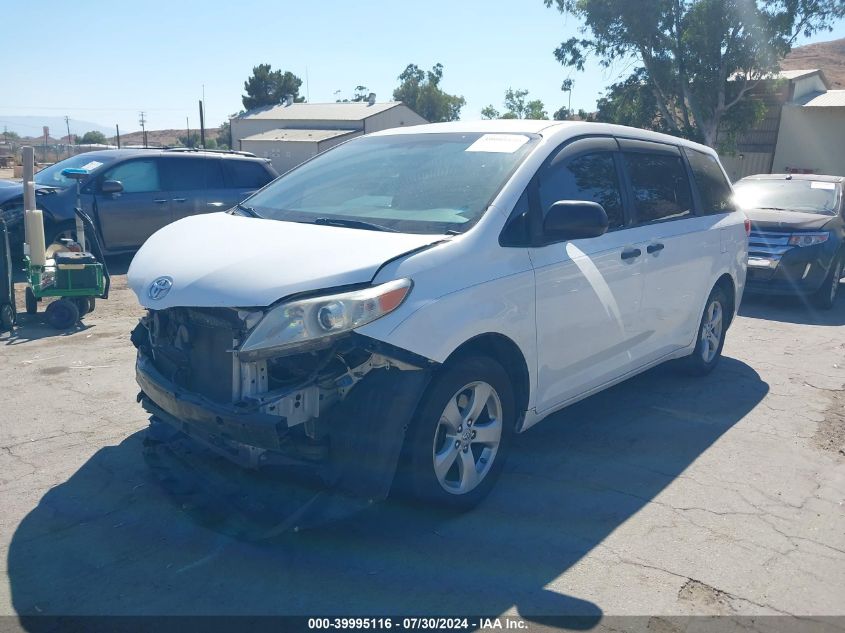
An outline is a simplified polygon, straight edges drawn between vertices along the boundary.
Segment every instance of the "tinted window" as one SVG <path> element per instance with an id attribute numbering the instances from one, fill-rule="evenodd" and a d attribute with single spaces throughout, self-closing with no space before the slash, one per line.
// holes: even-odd
<path id="1" fill-rule="evenodd" d="M 145 159 L 124 162 L 108 170 L 103 176 L 103 180 L 113 180 L 121 182 L 125 193 L 138 193 L 160 191 L 161 189 L 158 165 L 156 159 Z"/>
<path id="2" fill-rule="evenodd" d="M 732 191 L 715 157 L 686 147 L 685 150 L 701 200 L 702 206 L 701 213 L 705 215 L 731 212 L 735 210 Z"/>
<path id="3" fill-rule="evenodd" d="M 171 157 L 162 159 L 162 180 L 166 190 L 193 190 L 216 189 L 225 187 L 219 158 L 202 158 L 198 157 L 184 158 Z"/>
<path id="4" fill-rule="evenodd" d="M 601 204 L 607 213 L 610 229 L 625 225 L 621 199 L 621 195 L 612 153 L 603 152 L 586 154 L 572 158 L 559 165 L 554 166 L 541 177 L 539 187 L 541 206 L 545 214 L 554 202 L 565 200 L 591 201 Z"/>
<path id="5" fill-rule="evenodd" d="M 268 183 L 272 178 L 263 165 L 257 162 L 240 160 L 226 160 L 224 162 L 230 187 L 244 189 L 259 189 Z"/>
<path id="6" fill-rule="evenodd" d="M 624 158 L 631 182 L 638 223 L 645 223 L 682 217 L 691 214 L 692 205 L 690 188 L 686 172 L 680 156 L 642 153 L 625 153 Z"/>

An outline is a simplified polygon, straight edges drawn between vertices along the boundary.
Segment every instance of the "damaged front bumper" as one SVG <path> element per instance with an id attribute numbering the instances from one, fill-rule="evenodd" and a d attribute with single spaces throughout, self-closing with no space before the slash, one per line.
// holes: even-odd
<path id="1" fill-rule="evenodd" d="M 231 347 L 202 356 L 215 337 L 193 329 L 215 327 L 215 322 L 180 318 L 173 337 L 164 335 L 152 315 L 143 319 L 131 337 L 138 348 L 136 378 L 141 390 L 137 399 L 152 416 L 148 443 L 174 447 L 191 441 L 247 470 L 283 472 L 287 469 L 306 473 L 320 485 L 320 491 L 290 511 L 280 524 L 283 528 L 313 524 L 342 515 L 387 497 L 394 479 L 406 431 L 436 363 L 352 332 L 327 348 L 260 362 L 241 362 Z M 208 362 L 231 363 L 232 373 L 209 378 Z M 232 386 L 230 394 L 224 393 L 227 379 Z"/>

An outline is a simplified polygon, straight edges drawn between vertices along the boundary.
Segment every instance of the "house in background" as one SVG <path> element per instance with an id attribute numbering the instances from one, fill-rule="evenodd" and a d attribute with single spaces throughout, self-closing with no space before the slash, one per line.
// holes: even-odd
<path id="1" fill-rule="evenodd" d="M 275 169 L 281 174 L 322 152 L 353 137 L 390 128 L 423 124 L 428 122 L 401 102 L 375 103 L 375 94 L 370 94 L 369 100 L 362 102 L 312 103 L 296 103 L 289 97 L 281 104 L 252 110 L 230 120 L 233 149 L 251 152 L 257 156 L 270 159 Z"/>
<path id="2" fill-rule="evenodd" d="M 780 71 L 777 80 L 767 82 L 752 93 L 752 97 L 762 99 L 767 105 L 766 117 L 752 129 L 738 136 L 735 153 L 721 156 L 724 167 L 733 181 L 748 175 L 763 173 L 813 173 L 845 176 L 845 90 L 831 90 L 823 72 L 818 69 Z"/>

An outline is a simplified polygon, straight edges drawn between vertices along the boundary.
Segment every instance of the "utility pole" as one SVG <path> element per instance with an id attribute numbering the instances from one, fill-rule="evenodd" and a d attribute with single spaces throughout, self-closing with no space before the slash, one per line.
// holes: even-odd
<path id="1" fill-rule="evenodd" d="M 72 140 L 69 125 L 69 118 L 67 115 L 64 117 L 66 122 L 68 137 L 68 145 L 70 146 L 72 142 Z M 69 151 L 68 154 L 70 153 Z"/>
<path id="2" fill-rule="evenodd" d="M 191 137 L 189 121 L 189 117 L 186 116 L 187 139 L 187 141 L 190 147 L 191 140 Z"/>
<path id="3" fill-rule="evenodd" d="M 140 116 L 139 122 L 142 128 L 143 145 L 145 149 L 147 146 L 147 136 L 145 128 L 146 121 L 145 116 L 145 112 L 141 111 Z"/>
<path id="4" fill-rule="evenodd" d="M 121 145 L 120 137 L 119 126 L 120 125 L 116 124 L 116 140 L 118 149 L 120 149 Z"/>
<path id="5" fill-rule="evenodd" d="M 202 148 L 205 149 L 205 137 L 204 120 L 203 105 L 203 101 L 200 100 L 199 103 L 200 128 L 200 143 Z"/>

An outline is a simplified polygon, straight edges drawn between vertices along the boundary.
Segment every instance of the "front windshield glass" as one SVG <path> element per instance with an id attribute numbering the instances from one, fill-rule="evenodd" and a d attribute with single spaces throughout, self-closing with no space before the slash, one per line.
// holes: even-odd
<path id="1" fill-rule="evenodd" d="M 107 162 L 101 157 L 94 157 L 89 154 L 84 153 L 69 158 L 54 164 L 38 172 L 35 176 L 34 181 L 39 185 L 63 188 L 69 187 L 75 185 L 75 180 L 63 176 L 61 172 L 67 168 L 85 169 L 92 172 Z"/>
<path id="2" fill-rule="evenodd" d="M 740 181 L 734 184 L 734 189 L 737 203 L 744 209 L 760 208 L 792 211 L 835 216 L 838 205 L 839 189 L 837 183 L 804 179 L 776 180 L 754 180 Z"/>
<path id="3" fill-rule="evenodd" d="M 408 134 L 359 138 L 337 147 L 294 170 L 243 203 L 265 218 L 304 222 L 363 222 L 407 233 L 441 233 L 466 230 L 480 218 L 496 194 L 528 153 L 538 137 L 525 134 Z"/>

